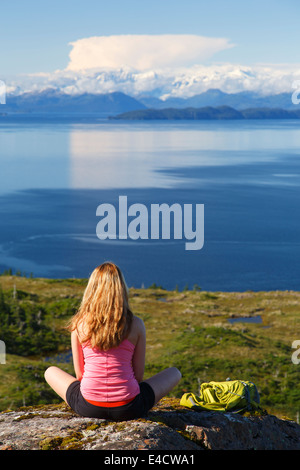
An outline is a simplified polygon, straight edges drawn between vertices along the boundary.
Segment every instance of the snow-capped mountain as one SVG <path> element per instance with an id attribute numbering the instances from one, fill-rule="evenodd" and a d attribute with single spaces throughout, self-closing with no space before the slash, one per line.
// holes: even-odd
<path id="1" fill-rule="evenodd" d="M 266 96 L 282 93 L 292 93 L 300 78 L 300 68 L 296 65 L 277 66 L 273 65 L 246 66 L 231 64 L 223 64 L 207 66 L 195 66 L 187 68 L 177 69 L 145 70 L 141 71 L 126 67 L 116 70 L 99 70 L 91 69 L 79 71 L 63 70 L 58 70 L 52 73 L 43 73 L 19 76 L 5 80 L 8 96 L 23 94 L 25 92 L 37 92 L 51 88 L 66 94 L 75 95 L 86 93 L 93 94 L 103 94 L 115 92 L 120 92 L 133 97 L 145 96 L 165 100 L 172 98 L 186 99 L 203 93 L 210 89 L 219 89 L 225 93 L 254 92 L 258 95 Z"/>
<path id="2" fill-rule="evenodd" d="M 286 109 L 293 109 L 295 105 L 291 98 L 296 87 L 300 88 L 300 72 L 296 66 L 277 67 L 273 66 L 260 66 L 252 67 L 226 64 L 215 66 L 196 66 L 179 70 L 172 69 L 141 71 L 125 68 L 118 70 L 87 70 L 81 71 L 59 70 L 52 73 L 29 75 L 6 80 L 6 105 L 1 106 L 1 111 L 36 112 L 95 112 L 111 114 L 146 108 L 156 108 L 160 109 L 168 107 L 182 108 L 187 107 L 218 106 L 226 105 L 238 109 L 253 107 L 276 107 Z"/>

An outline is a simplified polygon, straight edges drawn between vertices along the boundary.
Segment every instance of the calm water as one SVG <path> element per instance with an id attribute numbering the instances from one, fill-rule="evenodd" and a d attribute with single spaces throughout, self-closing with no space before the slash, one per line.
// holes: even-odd
<path id="1" fill-rule="evenodd" d="M 300 130 L 298 121 L 167 122 L 129 123 L 100 121 L 92 123 L 15 122 L 5 123 L 0 122 L 0 152 L 1 164 L 0 187 L 0 271 L 10 268 L 35 276 L 56 277 L 87 277 L 95 266 L 108 259 L 120 265 L 130 286 L 147 286 L 155 283 L 168 289 L 198 286 L 204 289 L 230 291 L 288 289 L 300 290 Z M 129 205 L 136 203 L 144 204 L 149 210 L 152 203 L 204 204 L 205 210 L 204 247 L 198 251 L 185 251 L 185 240 L 99 240 L 96 235 L 96 209 L 99 204 L 110 203 L 117 208 L 119 195 L 127 195 Z"/>

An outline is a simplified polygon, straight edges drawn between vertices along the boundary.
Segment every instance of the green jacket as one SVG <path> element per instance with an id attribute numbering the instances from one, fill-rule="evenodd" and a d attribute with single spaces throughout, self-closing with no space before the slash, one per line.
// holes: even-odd
<path id="1" fill-rule="evenodd" d="M 180 405 L 188 407 L 198 411 L 203 410 L 207 410 L 228 412 L 229 411 L 237 413 L 245 411 L 259 408 L 260 398 L 256 386 L 252 382 L 237 380 L 230 380 L 222 382 L 217 382 L 213 381 L 206 383 L 202 383 L 199 392 L 199 396 L 192 393 L 185 393 L 180 400 Z"/>

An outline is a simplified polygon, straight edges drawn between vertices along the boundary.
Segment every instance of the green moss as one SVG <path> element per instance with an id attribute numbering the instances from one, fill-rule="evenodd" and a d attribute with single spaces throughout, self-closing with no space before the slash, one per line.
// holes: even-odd
<path id="1" fill-rule="evenodd" d="M 121 421 L 123 422 L 114 423 L 113 428 L 114 432 L 120 432 L 125 430 L 127 426 L 127 422 Z"/>
<path id="2" fill-rule="evenodd" d="M 89 425 L 85 428 L 86 430 L 93 431 L 99 428 L 100 427 L 101 427 L 100 425 L 96 424 L 92 423 L 94 424 Z"/>
<path id="3" fill-rule="evenodd" d="M 16 418 L 15 417 L 15 421 L 20 421 L 35 418 L 33 417 L 39 416 L 38 414 L 34 413 L 28 413 L 23 415 L 22 415 Z"/>
<path id="4" fill-rule="evenodd" d="M 180 401 L 178 398 L 172 397 L 163 397 L 157 404 L 157 405 L 153 408 L 158 410 L 162 408 L 165 410 L 170 410 L 174 411 L 175 410 L 180 412 L 182 411 L 186 411 L 186 409 L 180 405 Z"/>
<path id="5" fill-rule="evenodd" d="M 61 444 L 63 440 L 63 438 L 59 436 L 55 436 L 57 437 L 49 437 L 42 439 L 39 443 L 39 448 L 42 450 L 59 450 Z"/>
<path id="6" fill-rule="evenodd" d="M 79 450 L 82 448 L 83 444 L 81 441 L 84 436 L 81 432 L 76 431 L 66 437 L 57 436 L 53 437 L 47 437 L 43 439 L 39 442 L 39 448 L 42 450 Z"/>
<path id="7" fill-rule="evenodd" d="M 243 417 L 257 417 L 264 416 L 268 415 L 268 414 L 267 410 L 260 408 L 259 409 L 248 411 L 247 411 L 243 413 L 242 414 Z"/>
<path id="8" fill-rule="evenodd" d="M 81 432 L 75 432 L 71 434 L 71 435 L 64 438 L 63 439 L 60 445 L 60 449 L 63 450 L 79 450 L 82 448 L 83 444 L 81 441 L 84 436 Z"/>

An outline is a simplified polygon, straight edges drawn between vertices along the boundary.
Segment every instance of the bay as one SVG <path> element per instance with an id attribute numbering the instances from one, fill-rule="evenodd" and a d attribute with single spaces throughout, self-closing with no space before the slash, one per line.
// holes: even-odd
<path id="1" fill-rule="evenodd" d="M 79 123 L 62 120 L 28 119 L 17 122 L 0 121 L 0 271 L 11 269 L 27 275 L 61 278 L 88 277 L 94 267 L 106 260 L 115 261 L 124 272 L 128 285 L 138 287 L 156 284 L 168 289 L 200 287 L 205 290 L 216 291 L 273 290 L 300 290 L 300 233 L 299 210 L 300 182 L 300 130 L 298 121 L 270 121 L 120 122 L 93 119 Z M 204 245 L 200 251 L 185 251 L 185 240 L 131 240 L 98 240 L 96 233 L 96 210 L 99 204 L 108 203 L 117 207 L 119 195 L 127 195 L 128 204 L 142 203 L 150 210 L 152 204 L 205 204 Z"/>

